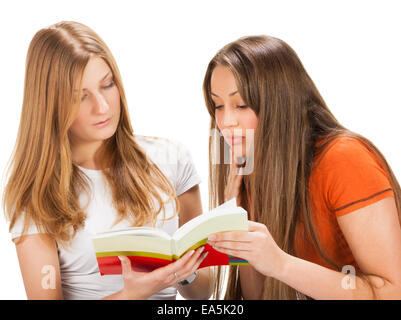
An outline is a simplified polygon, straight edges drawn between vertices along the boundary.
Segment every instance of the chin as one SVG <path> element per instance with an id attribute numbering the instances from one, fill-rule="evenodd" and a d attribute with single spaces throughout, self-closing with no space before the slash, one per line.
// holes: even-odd
<path id="1" fill-rule="evenodd" d="M 112 137 L 116 132 L 116 130 L 111 131 L 110 129 L 108 132 L 105 132 L 101 134 L 99 134 L 96 136 L 96 140 L 106 140 Z"/>

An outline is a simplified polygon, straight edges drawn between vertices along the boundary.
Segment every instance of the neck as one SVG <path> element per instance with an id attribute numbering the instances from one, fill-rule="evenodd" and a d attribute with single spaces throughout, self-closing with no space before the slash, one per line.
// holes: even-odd
<path id="1" fill-rule="evenodd" d="M 102 170 L 104 165 L 103 148 L 103 141 L 98 142 L 91 142 L 76 144 L 72 144 L 71 147 L 72 155 L 72 159 L 73 163 L 87 169 L 98 170 Z"/>

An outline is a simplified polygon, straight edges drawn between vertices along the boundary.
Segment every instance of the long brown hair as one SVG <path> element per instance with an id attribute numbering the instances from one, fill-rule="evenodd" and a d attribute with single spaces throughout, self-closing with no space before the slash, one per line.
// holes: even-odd
<path id="1" fill-rule="evenodd" d="M 75 118 L 79 108 L 82 89 L 81 84 L 85 67 L 92 56 L 101 57 L 109 65 L 120 94 L 121 115 L 115 134 L 104 142 L 103 148 L 108 164 L 102 172 L 106 177 L 112 191 L 113 203 L 118 213 L 118 221 L 127 218 L 136 226 L 149 222 L 155 222 L 156 217 L 166 207 L 159 191 L 166 193 L 168 197 L 167 201 L 174 200 L 178 212 L 178 202 L 173 186 L 135 141 L 129 117 L 126 99 L 119 71 L 111 52 L 99 36 L 87 26 L 77 22 L 64 21 L 38 31 L 33 37 L 27 53 L 23 101 L 20 123 L 15 148 L 11 159 L 10 174 L 4 193 L 3 207 L 12 229 L 17 219 L 24 219 L 23 235 L 27 230 L 28 226 L 32 223 L 61 243 L 68 242 L 84 224 L 86 216 L 77 199 L 81 192 L 90 192 L 86 175 L 72 161 L 69 134 L 69 129 Z"/>
<path id="2" fill-rule="evenodd" d="M 215 142 L 222 137 L 216 125 L 214 104 L 211 95 L 210 81 L 214 68 L 219 65 L 228 67 L 236 79 L 238 91 L 246 104 L 254 111 L 258 118 L 258 125 L 255 132 L 253 173 L 244 177 L 241 192 L 241 205 L 253 214 L 253 219 L 267 226 L 274 239 L 281 249 L 290 254 L 297 255 L 294 245 L 297 221 L 301 218 L 305 226 L 305 232 L 319 253 L 332 268 L 340 271 L 341 267 L 331 260 L 321 245 L 315 225 L 310 204 L 308 184 L 314 161 L 317 155 L 322 153 L 331 141 L 340 136 L 352 137 L 364 143 L 377 158 L 389 177 L 394 193 L 399 215 L 401 194 L 400 187 L 387 162 L 378 150 L 369 140 L 344 128 L 329 110 L 294 50 L 282 40 L 266 36 L 252 36 L 241 38 L 223 47 L 209 63 L 204 80 L 203 87 L 206 106 L 211 117 L 209 149 L 209 203 L 212 209 L 224 201 L 224 190 L 230 166 L 215 158 L 223 154 L 228 144 Z M 265 277 L 261 299 L 285 299 L 308 298 L 292 288 L 273 278 Z M 242 299 L 238 267 L 230 267 L 225 299 Z M 223 282 L 224 270 L 220 266 L 214 292 L 217 299 L 223 293 Z M 248 203 L 247 192 L 252 201 Z M 317 146 L 318 141 L 324 142 Z"/>

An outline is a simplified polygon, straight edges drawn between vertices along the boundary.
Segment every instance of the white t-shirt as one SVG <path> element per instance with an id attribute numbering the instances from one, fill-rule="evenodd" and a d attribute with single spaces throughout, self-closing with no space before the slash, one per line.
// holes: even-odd
<path id="1" fill-rule="evenodd" d="M 96 233 L 111 230 L 116 230 L 130 226 L 128 221 L 124 220 L 112 227 L 118 214 L 112 204 L 111 192 L 101 171 L 79 168 L 90 178 L 92 195 L 90 199 L 83 193 L 79 199 L 82 209 L 88 201 L 88 205 L 86 212 L 87 216 L 84 227 L 77 232 L 69 247 L 58 246 L 58 251 L 62 288 L 64 299 L 99 299 L 115 293 L 123 288 L 123 280 L 121 275 L 100 275 L 94 250 L 91 239 Z M 201 182 L 189 153 L 182 144 L 165 139 L 135 135 L 136 142 L 141 146 L 148 156 L 161 170 L 166 177 L 170 180 L 176 191 L 177 196 L 183 193 Z M 172 219 L 164 221 L 163 210 L 157 219 L 156 227 L 160 228 L 172 235 L 178 227 L 178 215 Z M 177 290 L 173 287 L 162 290 L 148 299 L 176 299 Z M 21 219 L 15 225 L 11 231 L 13 239 L 21 235 L 23 224 Z M 171 202 L 165 205 L 166 219 L 174 214 L 175 203 Z M 40 233 L 34 225 L 28 229 L 28 234 Z M 166 195 L 162 194 L 163 199 L 167 199 Z"/>

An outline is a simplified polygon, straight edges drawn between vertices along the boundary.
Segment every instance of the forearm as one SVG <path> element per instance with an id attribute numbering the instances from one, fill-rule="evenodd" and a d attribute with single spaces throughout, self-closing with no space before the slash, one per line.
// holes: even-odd
<path id="1" fill-rule="evenodd" d="M 121 290 L 111 295 L 105 297 L 100 300 L 143 300 L 147 298 L 137 293 L 131 293 L 124 289 Z"/>
<path id="2" fill-rule="evenodd" d="M 198 274 L 196 279 L 191 283 L 187 285 L 183 286 L 178 286 L 178 290 L 181 296 L 186 299 L 204 300 L 209 298 L 211 294 L 212 287 L 211 282 L 211 272 L 209 268 L 203 268 L 205 269 L 198 270 Z"/>
<path id="3" fill-rule="evenodd" d="M 401 289 L 399 284 L 396 284 L 377 276 L 370 276 L 368 277 L 372 285 L 371 287 L 366 281 L 361 278 L 356 276 L 350 281 L 355 280 L 355 286 L 347 285 L 345 277 L 352 277 L 352 275 L 347 275 L 341 272 L 338 272 L 302 259 L 286 254 L 282 270 L 274 277 L 300 292 L 314 299 L 325 299 L 329 300 L 342 299 L 371 299 L 375 298 L 372 289 L 373 289 L 377 299 L 401 299 Z"/>

